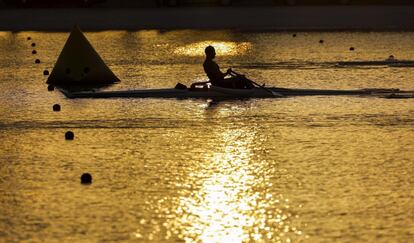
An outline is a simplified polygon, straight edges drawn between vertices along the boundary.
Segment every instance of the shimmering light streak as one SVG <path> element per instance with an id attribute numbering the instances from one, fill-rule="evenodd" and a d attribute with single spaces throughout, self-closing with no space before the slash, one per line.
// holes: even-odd
<path id="1" fill-rule="evenodd" d="M 227 129 L 219 132 L 222 143 L 218 149 L 206 155 L 203 169 L 194 173 L 191 177 L 202 178 L 200 190 L 196 191 L 189 197 L 182 196 L 177 199 L 177 206 L 173 213 L 177 217 L 165 222 L 166 230 L 175 233 L 178 238 L 187 242 L 220 242 L 271 241 L 276 242 L 281 241 L 288 242 L 294 237 L 299 237 L 304 233 L 292 225 L 291 219 L 294 218 L 289 209 L 289 200 L 282 195 L 273 195 L 268 189 L 273 186 L 260 173 L 260 165 L 252 163 L 253 149 L 255 134 L 253 130 L 241 128 L 237 129 Z M 165 208 L 161 204 L 158 208 Z"/>
<path id="2" fill-rule="evenodd" d="M 220 41 L 201 41 L 203 42 L 198 42 L 179 47 L 173 52 L 178 55 L 191 56 L 203 56 L 205 47 L 209 46 L 209 45 L 213 46 L 216 50 L 217 55 L 222 56 L 230 56 L 243 54 L 251 48 L 251 44 L 248 42 L 242 42 Z"/>

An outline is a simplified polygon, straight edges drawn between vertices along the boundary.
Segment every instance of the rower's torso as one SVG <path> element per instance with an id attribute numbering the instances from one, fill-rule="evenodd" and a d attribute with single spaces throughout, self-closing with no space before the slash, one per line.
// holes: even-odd
<path id="1" fill-rule="evenodd" d="M 222 74 L 217 63 L 210 59 L 206 59 L 203 64 L 204 70 L 210 81 L 213 82 L 222 80 Z"/>

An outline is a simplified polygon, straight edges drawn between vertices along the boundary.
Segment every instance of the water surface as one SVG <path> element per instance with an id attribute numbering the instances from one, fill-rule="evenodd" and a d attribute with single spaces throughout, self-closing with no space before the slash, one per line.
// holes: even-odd
<path id="1" fill-rule="evenodd" d="M 414 160 L 414 100 L 390 100 L 372 97 L 305 97 L 224 101 L 162 99 L 137 99 L 69 100 L 57 91 L 47 92 L 43 73 L 44 68 L 51 69 L 69 33 L 0 32 L 0 215 L 0 241 L 48 241 L 237 242 L 255 241 L 262 242 L 410 242 L 414 237 Z M 193 81 L 205 80 L 202 67 L 204 46 L 208 44 L 216 45 L 218 52 L 217 62 L 224 68 L 231 67 L 268 86 L 334 89 L 389 88 L 414 89 L 414 68 L 401 68 L 384 66 L 343 68 L 334 66 L 337 61 L 354 60 L 382 60 L 393 54 L 397 59 L 414 60 L 413 33 L 300 33 L 294 38 L 291 33 L 212 31 L 185 30 L 164 32 L 149 30 L 134 32 L 118 31 L 85 33 L 88 38 L 122 82 L 108 89 L 122 89 L 171 87 L 180 82 L 188 85 Z M 79 176 L 88 171 L 93 175 L 93 185 L 80 186 Z M 75 133 L 75 141 L 64 141 L 64 134 L 69 129 Z M 52 106 L 56 102 L 62 106 L 62 112 L 52 112 Z M 33 41 L 39 54 L 31 55 Z M 40 58 L 41 64 L 34 64 L 34 58 Z"/>

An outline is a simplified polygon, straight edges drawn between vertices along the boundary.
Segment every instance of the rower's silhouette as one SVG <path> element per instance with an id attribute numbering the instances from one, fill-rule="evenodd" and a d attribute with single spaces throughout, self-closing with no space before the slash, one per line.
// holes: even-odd
<path id="1" fill-rule="evenodd" d="M 203 64 L 204 70 L 208 77 L 212 85 L 227 88 L 250 89 L 254 87 L 252 83 L 242 75 L 234 76 L 230 78 L 224 78 L 228 75 L 232 74 L 232 69 L 230 68 L 224 73 L 220 71 L 218 64 L 213 60 L 215 58 L 216 54 L 215 50 L 213 46 L 207 46 L 205 49 L 206 58 Z"/>

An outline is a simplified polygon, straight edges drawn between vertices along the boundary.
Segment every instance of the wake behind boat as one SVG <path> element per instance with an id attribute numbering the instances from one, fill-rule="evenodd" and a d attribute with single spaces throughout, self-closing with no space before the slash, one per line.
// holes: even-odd
<path id="1" fill-rule="evenodd" d="M 342 67 L 351 66 L 351 67 L 356 66 L 380 66 L 401 67 L 414 67 L 414 61 L 412 60 L 400 60 L 396 59 L 393 55 L 390 55 L 387 59 L 383 60 L 360 61 L 345 61 L 337 62 L 336 66 Z"/>

